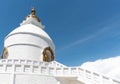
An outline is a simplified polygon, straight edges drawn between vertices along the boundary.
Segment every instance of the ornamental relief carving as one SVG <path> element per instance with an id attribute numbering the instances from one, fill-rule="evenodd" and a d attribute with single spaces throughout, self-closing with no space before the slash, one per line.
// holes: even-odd
<path id="1" fill-rule="evenodd" d="M 51 48 L 49 47 L 48 47 L 44 49 L 43 54 L 43 61 L 48 62 L 50 62 L 54 60 L 54 54 Z"/>
<path id="2" fill-rule="evenodd" d="M 5 46 L 2 53 L 2 59 L 7 59 L 8 57 L 8 50 Z"/>

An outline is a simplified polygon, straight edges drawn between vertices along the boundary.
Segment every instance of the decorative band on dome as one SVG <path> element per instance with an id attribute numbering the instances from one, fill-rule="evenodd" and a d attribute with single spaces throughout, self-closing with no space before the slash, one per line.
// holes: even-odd
<path id="1" fill-rule="evenodd" d="M 14 46 L 30 46 L 38 48 L 43 48 L 39 46 L 34 44 L 22 43 L 17 43 L 19 44 L 14 44 L 7 46 L 8 48 Z"/>

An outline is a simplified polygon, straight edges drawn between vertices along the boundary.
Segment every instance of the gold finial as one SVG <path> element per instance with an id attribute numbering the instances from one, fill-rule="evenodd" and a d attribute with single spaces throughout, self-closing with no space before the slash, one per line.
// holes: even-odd
<path id="1" fill-rule="evenodd" d="M 30 17 L 31 17 L 35 18 L 39 23 L 40 21 L 40 19 L 36 16 L 36 12 L 35 8 L 32 8 L 31 13 L 31 14 L 26 17 L 26 19 Z"/>
<path id="2" fill-rule="evenodd" d="M 33 6 L 31 13 L 33 16 L 36 14 L 35 8 Z"/>
<path id="3" fill-rule="evenodd" d="M 33 7 L 31 11 L 31 13 L 32 17 L 37 19 L 38 22 L 40 22 L 40 20 L 36 15 L 36 11 L 34 7 Z"/>

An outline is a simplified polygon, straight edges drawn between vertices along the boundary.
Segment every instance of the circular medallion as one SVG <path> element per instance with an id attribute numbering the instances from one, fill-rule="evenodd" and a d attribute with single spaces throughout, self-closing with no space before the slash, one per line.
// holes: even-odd
<path id="1" fill-rule="evenodd" d="M 48 47 L 44 49 L 43 54 L 43 61 L 48 62 L 55 60 L 54 59 L 54 54 L 51 48 L 49 47 Z"/>
<path id="2" fill-rule="evenodd" d="M 6 47 L 3 49 L 2 56 L 3 59 L 7 59 L 8 57 L 8 51 Z"/>

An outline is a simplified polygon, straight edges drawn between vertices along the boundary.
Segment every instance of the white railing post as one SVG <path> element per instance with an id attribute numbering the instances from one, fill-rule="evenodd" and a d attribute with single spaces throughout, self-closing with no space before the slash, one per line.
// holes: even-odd
<path id="1" fill-rule="evenodd" d="M 41 76 L 41 66 L 39 66 L 39 72 Z"/>

